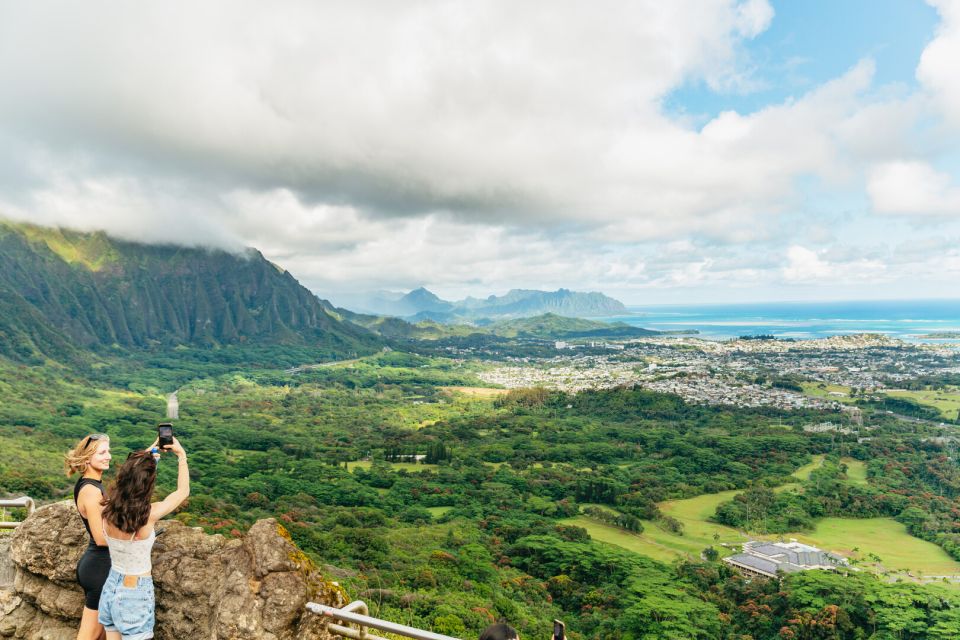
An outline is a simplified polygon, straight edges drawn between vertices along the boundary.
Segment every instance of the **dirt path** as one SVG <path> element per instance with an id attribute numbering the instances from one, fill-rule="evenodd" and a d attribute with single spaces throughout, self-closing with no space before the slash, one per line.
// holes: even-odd
<path id="1" fill-rule="evenodd" d="M 167 420 L 175 420 L 179 418 L 179 407 L 178 392 L 172 392 L 167 398 Z"/>

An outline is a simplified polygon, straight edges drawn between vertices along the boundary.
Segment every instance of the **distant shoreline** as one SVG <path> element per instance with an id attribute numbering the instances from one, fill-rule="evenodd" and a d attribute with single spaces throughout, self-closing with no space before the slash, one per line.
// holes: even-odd
<path id="1" fill-rule="evenodd" d="M 746 336 L 765 335 L 780 339 L 807 340 L 866 333 L 883 335 L 910 343 L 931 343 L 946 340 L 960 340 L 960 300 L 931 300 L 927 301 L 876 301 L 789 303 L 670 305 L 628 306 L 629 313 L 601 318 L 607 322 L 620 322 L 657 331 L 672 333 L 688 330 L 699 330 L 699 337 L 712 340 L 728 340 Z"/>

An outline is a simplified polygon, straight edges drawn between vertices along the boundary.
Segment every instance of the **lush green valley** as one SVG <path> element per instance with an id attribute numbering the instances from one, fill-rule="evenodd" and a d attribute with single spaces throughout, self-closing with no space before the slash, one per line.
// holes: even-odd
<path id="1" fill-rule="evenodd" d="M 943 415 L 911 398 L 865 394 L 833 404 L 823 401 L 835 388 L 778 370 L 798 357 L 778 351 L 728 379 L 716 394 L 742 392 L 741 405 L 686 402 L 680 395 L 625 384 L 568 392 L 527 385 L 505 390 L 483 381 L 492 368 L 509 362 L 516 376 L 558 356 L 551 339 L 627 330 L 550 315 L 474 328 L 359 316 L 323 303 L 261 257 L 119 243 L 101 236 L 6 225 L 0 231 L 0 492 L 52 501 L 68 496 L 72 482 L 60 473 L 62 455 L 77 439 L 91 432 L 109 433 L 116 460 L 151 441 L 174 390 L 181 404 L 176 430 L 191 455 L 192 495 L 177 519 L 234 538 L 261 517 L 277 517 L 309 557 L 381 617 L 468 639 L 493 620 L 508 619 L 528 638 L 546 638 L 552 618 L 566 619 L 570 639 L 954 638 L 960 636 L 960 482 L 952 427 L 936 421 Z M 650 385 L 720 379 L 723 358 L 701 365 L 696 345 L 653 337 L 648 357 L 582 344 L 564 376 L 592 375 L 599 387 L 615 367 L 650 375 Z M 793 536 L 844 553 L 854 564 L 836 574 L 817 571 L 787 575 L 781 582 L 748 580 L 721 561 L 745 539 Z M 874 351 L 830 351 L 831 357 L 900 360 L 907 352 L 882 345 Z M 175 466 L 160 462 L 160 490 L 174 487 Z M 853 403 L 861 410 L 866 437 L 848 427 Z M 752 393 L 785 401 L 784 407 L 747 405 Z M 808 390 L 815 402 L 777 394 Z M 920 392 L 954 380 L 926 379 Z M 946 366 L 946 356 L 910 355 Z"/>
<path id="2" fill-rule="evenodd" d="M 871 575 L 833 576 L 819 573 L 789 576 L 780 588 L 746 581 L 722 564 L 701 560 L 697 542 L 684 553 L 654 559 L 591 539 L 585 528 L 571 525 L 584 505 L 600 505 L 683 539 L 684 517 L 665 502 L 745 488 L 732 503 L 720 503 L 717 521 L 758 531 L 803 530 L 823 516 L 898 516 L 914 533 L 952 549 L 942 523 L 954 503 L 949 466 L 938 447 L 919 445 L 920 436 L 891 421 L 882 426 L 883 436 L 845 452 L 867 462 L 867 484 L 846 482 L 845 467 L 830 456 L 811 469 L 811 455 L 832 453 L 830 437 L 801 433 L 799 425 L 825 417 L 811 413 L 707 408 L 689 405 L 672 396 L 628 388 L 568 395 L 539 389 L 470 394 L 479 364 L 389 352 L 347 363 L 285 372 L 286 366 L 258 367 L 251 364 L 265 354 L 239 349 L 208 362 L 189 351 L 153 355 L 138 366 L 130 357 L 103 362 L 93 380 L 57 367 L 2 363 L 0 434 L 0 487 L 50 500 L 66 495 L 71 484 L 59 474 L 60 455 L 74 439 L 94 430 L 109 433 L 117 456 L 148 442 L 165 407 L 164 393 L 180 387 L 181 417 L 176 428 L 191 452 L 194 492 L 178 518 L 211 531 L 234 536 L 260 517 L 278 516 L 306 552 L 381 616 L 468 639 L 492 619 L 512 619 L 528 637 L 542 637 L 552 617 L 568 619 L 571 638 L 677 638 L 870 637 L 952 637 L 960 594 L 951 588 L 885 582 Z M 766 521 L 733 523 L 741 495 L 754 514 L 764 504 Z M 161 485 L 172 488 L 174 469 L 161 463 Z M 391 461 L 417 454 L 430 456 L 420 465 Z M 272 357 L 282 363 L 308 354 L 279 352 Z M 629 535 L 630 520 L 611 525 Z M 807 466 L 808 479 L 791 475 Z M 800 485 L 802 492 L 775 490 Z"/>

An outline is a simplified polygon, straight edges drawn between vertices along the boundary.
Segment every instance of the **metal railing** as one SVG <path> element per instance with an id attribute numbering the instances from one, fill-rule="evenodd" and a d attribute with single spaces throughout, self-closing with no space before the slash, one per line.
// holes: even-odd
<path id="1" fill-rule="evenodd" d="M 353 628 L 334 623 L 328 620 L 324 623 L 327 631 L 332 634 L 355 640 L 388 640 L 380 636 L 370 634 L 366 628 L 370 628 L 417 640 L 459 640 L 459 639 L 375 618 L 368 616 L 368 607 L 363 601 L 354 601 L 340 609 L 309 602 L 306 606 L 308 610 L 324 617 L 356 625 L 360 628 Z"/>
<path id="2" fill-rule="evenodd" d="M 6 499 L 0 500 L 0 529 L 14 529 L 21 523 L 17 521 L 6 521 L 6 508 L 26 508 L 28 516 L 34 512 L 36 507 L 33 499 L 26 496 L 14 499 Z"/>

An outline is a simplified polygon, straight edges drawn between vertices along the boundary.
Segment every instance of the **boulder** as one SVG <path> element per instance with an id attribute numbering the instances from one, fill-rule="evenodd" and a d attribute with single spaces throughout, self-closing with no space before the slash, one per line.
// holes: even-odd
<path id="1" fill-rule="evenodd" d="M 287 531 L 272 518 L 259 521 L 240 539 L 228 539 L 220 535 L 209 535 L 173 519 L 157 524 L 157 540 L 152 555 L 156 600 L 156 639 L 202 638 L 212 640 L 251 638 L 270 640 L 329 640 L 320 618 L 304 609 L 308 600 L 339 607 L 350 601 L 336 583 L 328 581 L 292 541 Z M 46 640 L 74 640 L 83 606 L 83 592 L 76 582 L 75 569 L 87 543 L 87 534 L 71 501 L 66 501 L 41 507 L 18 527 L 10 541 L 10 558 L 15 566 L 13 590 L 0 591 L 0 638 L 34 638 Z"/>
<path id="2" fill-rule="evenodd" d="M 13 586 L 14 572 L 14 567 L 9 557 L 10 540 L 12 536 L 12 531 L 8 530 L 0 530 L 0 590 L 7 589 Z"/>

